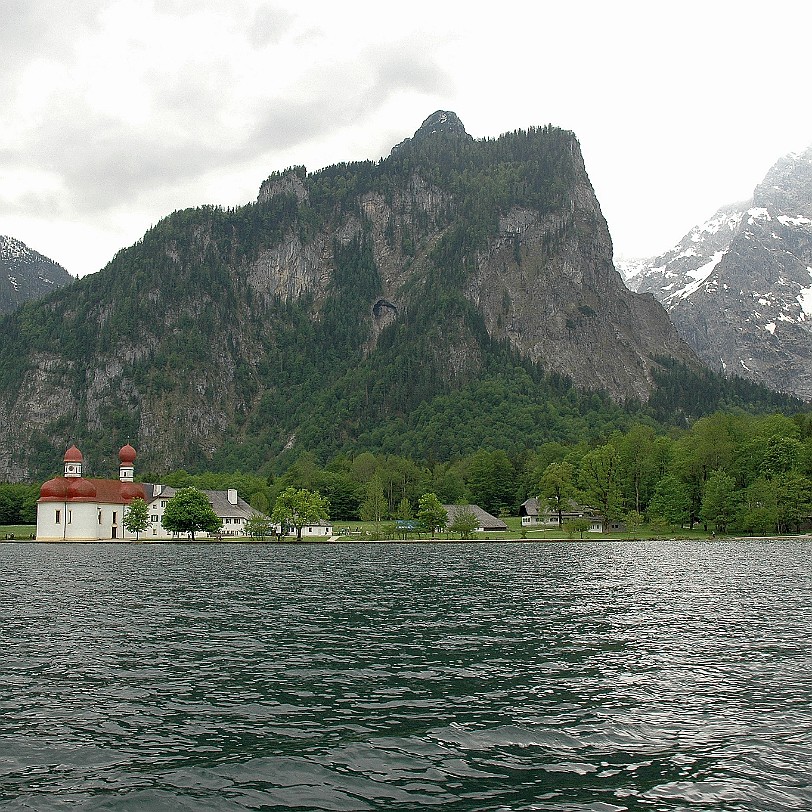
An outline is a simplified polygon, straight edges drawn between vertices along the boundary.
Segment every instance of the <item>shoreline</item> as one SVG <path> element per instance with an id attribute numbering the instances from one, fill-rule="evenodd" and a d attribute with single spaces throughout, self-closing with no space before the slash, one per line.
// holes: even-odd
<path id="1" fill-rule="evenodd" d="M 376 544 L 529 544 L 537 543 L 552 544 L 579 544 L 591 542 L 620 542 L 635 543 L 656 542 L 661 543 L 684 542 L 709 543 L 728 542 L 779 542 L 794 541 L 807 542 L 812 541 L 812 533 L 792 535 L 726 536 L 719 536 L 703 538 L 674 536 L 641 538 L 596 535 L 588 538 L 492 538 L 458 539 L 429 538 L 407 539 L 388 538 L 382 539 L 350 538 L 343 536 L 327 538 L 285 539 L 281 540 L 246 538 L 210 539 L 94 539 L 78 540 L 51 539 L 45 540 L 29 539 L 0 539 L 0 544 L 75 545 L 94 544 L 125 545 L 233 545 L 237 544 L 276 545 L 343 545 Z"/>

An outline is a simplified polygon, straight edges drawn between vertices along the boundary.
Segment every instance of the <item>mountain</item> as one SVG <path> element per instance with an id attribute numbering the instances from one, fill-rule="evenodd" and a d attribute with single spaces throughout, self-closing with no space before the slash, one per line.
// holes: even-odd
<path id="1" fill-rule="evenodd" d="M 629 287 L 636 291 L 653 293 L 665 306 L 680 334 L 712 369 L 745 377 L 807 400 L 812 399 L 812 147 L 805 152 L 784 157 L 773 166 L 755 190 L 751 200 L 720 209 L 709 221 L 691 230 L 678 245 L 655 259 L 618 264 Z"/>
<path id="2" fill-rule="evenodd" d="M 67 285 L 74 280 L 63 267 L 28 247 L 20 241 L 8 236 L 0 235 L 0 314 L 11 312 L 24 302 L 42 297 L 56 289 Z"/>
<path id="3" fill-rule="evenodd" d="M 661 376 L 700 367 L 653 296 L 630 293 L 612 264 L 612 243 L 573 133 L 548 126 L 481 140 L 472 139 L 453 112 L 438 111 L 385 159 L 332 166 L 311 174 L 301 166 L 274 173 L 261 184 L 257 202 L 233 209 L 206 206 L 170 214 L 101 270 L 40 304 L 25 306 L 0 323 L 0 477 L 20 478 L 52 470 L 71 441 L 80 442 L 90 469 L 128 439 L 138 448 L 142 471 L 214 466 L 260 470 L 277 456 L 308 450 L 324 456 L 367 448 L 443 460 L 481 446 L 526 448 L 545 439 L 584 439 L 628 419 L 616 403 L 646 401 Z"/>

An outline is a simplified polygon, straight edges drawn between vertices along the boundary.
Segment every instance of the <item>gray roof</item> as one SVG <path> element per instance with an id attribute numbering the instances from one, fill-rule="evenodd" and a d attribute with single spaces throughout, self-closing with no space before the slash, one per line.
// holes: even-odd
<path id="1" fill-rule="evenodd" d="M 456 515 L 460 512 L 470 512 L 474 514 L 479 522 L 479 526 L 486 530 L 495 530 L 499 531 L 508 529 L 505 522 L 482 509 L 476 505 L 468 504 L 470 505 L 442 505 L 449 517 L 449 523 L 453 522 Z"/>
<path id="2" fill-rule="evenodd" d="M 247 519 L 260 512 L 251 507 L 247 502 L 238 496 L 236 505 L 231 504 L 228 499 L 228 490 L 219 491 L 198 489 L 206 496 L 216 515 L 220 518 L 242 518 Z M 150 503 L 159 500 L 167 500 L 173 497 L 179 489 L 168 486 L 163 486 L 158 494 L 154 494 L 156 489 L 154 485 L 144 484 L 145 489 L 153 494 L 149 501 Z"/>
<path id="3" fill-rule="evenodd" d="M 592 514 L 594 510 L 590 507 L 581 505 L 570 499 L 562 514 L 570 516 L 587 516 Z M 541 513 L 539 500 L 535 497 L 531 497 L 524 502 L 520 507 L 520 515 L 537 516 Z M 557 515 L 557 510 L 548 508 L 542 512 L 546 515 Z"/>

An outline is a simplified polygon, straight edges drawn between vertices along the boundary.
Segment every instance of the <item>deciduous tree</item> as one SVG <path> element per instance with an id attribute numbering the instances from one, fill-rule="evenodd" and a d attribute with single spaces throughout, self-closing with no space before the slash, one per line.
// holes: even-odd
<path id="1" fill-rule="evenodd" d="M 479 525 L 479 521 L 473 511 L 466 506 L 458 506 L 454 513 L 453 518 L 447 526 L 447 530 L 452 533 L 459 533 L 461 539 L 468 539 L 472 537 L 474 532 Z"/>
<path id="2" fill-rule="evenodd" d="M 717 469 L 711 473 L 705 485 L 700 516 L 703 522 L 708 525 L 712 525 L 717 531 L 724 532 L 736 514 L 737 504 L 734 479 L 722 469 Z"/>
<path id="3" fill-rule="evenodd" d="M 782 532 L 794 528 L 799 528 L 802 522 L 812 516 L 812 484 L 808 478 L 795 471 L 789 471 L 775 477 L 777 518 L 778 530 Z"/>
<path id="4" fill-rule="evenodd" d="M 317 492 L 291 487 L 287 487 L 278 497 L 271 515 L 271 519 L 274 524 L 291 527 L 296 530 L 297 541 L 301 541 L 302 528 L 307 525 L 317 525 L 321 522 L 329 521 L 329 502 Z"/>
<path id="5" fill-rule="evenodd" d="M 173 533 L 188 533 L 194 541 L 196 532 L 205 532 L 212 533 L 218 531 L 222 525 L 221 520 L 215 513 L 205 494 L 195 488 L 182 488 L 172 497 L 168 500 L 161 522 L 165 529 Z"/>
<path id="6" fill-rule="evenodd" d="M 360 514 L 363 521 L 379 523 L 383 519 L 388 506 L 387 500 L 384 494 L 383 485 L 377 473 L 368 481 L 366 489 L 366 497 L 361 507 Z"/>
<path id="7" fill-rule="evenodd" d="M 149 525 L 149 510 L 145 500 L 138 498 L 134 498 L 127 507 L 124 515 L 123 522 L 126 529 L 131 532 L 136 534 L 136 540 L 140 539 L 140 533 L 147 529 Z"/>
<path id="8" fill-rule="evenodd" d="M 687 485 L 679 478 L 672 474 L 667 474 L 658 482 L 653 496 L 649 504 L 649 518 L 654 521 L 661 520 L 670 525 L 681 527 L 690 520 L 691 506 L 691 496 Z"/>
<path id="9" fill-rule="evenodd" d="M 271 531 L 271 521 L 269 517 L 260 513 L 254 513 L 246 520 L 244 528 L 246 534 L 253 538 L 263 538 L 269 535 Z"/>
<path id="10" fill-rule="evenodd" d="M 590 520 L 583 518 L 576 518 L 566 523 L 564 528 L 570 538 L 572 538 L 577 532 L 582 540 L 585 532 L 589 531 L 591 525 Z"/>
<path id="11" fill-rule="evenodd" d="M 574 468 L 569 462 L 554 462 L 547 466 L 538 485 L 540 508 L 550 507 L 548 508 L 557 513 L 559 528 L 563 527 L 563 513 L 568 507 L 575 494 L 574 473 Z"/>
<path id="12" fill-rule="evenodd" d="M 440 502 L 436 494 L 429 492 L 420 497 L 417 516 L 420 523 L 431 535 L 434 539 L 437 531 L 445 528 L 448 521 L 448 515 L 445 509 Z"/>
<path id="13" fill-rule="evenodd" d="M 590 505 L 598 509 L 603 515 L 606 520 L 619 518 L 622 502 L 622 496 L 619 479 L 619 457 L 614 446 L 609 443 L 586 454 L 581 461 L 579 476 L 582 490 Z"/>

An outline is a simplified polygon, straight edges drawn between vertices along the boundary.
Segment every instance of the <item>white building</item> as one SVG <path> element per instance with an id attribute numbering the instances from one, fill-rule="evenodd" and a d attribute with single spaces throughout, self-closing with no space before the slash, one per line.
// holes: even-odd
<path id="1" fill-rule="evenodd" d="M 576 519 L 585 519 L 589 521 L 590 525 L 588 532 L 594 533 L 615 532 L 621 532 L 625 531 L 625 525 L 616 519 L 608 521 L 589 507 L 579 505 L 570 499 L 567 509 L 561 511 L 561 517 L 563 526 Z M 560 529 L 558 512 L 547 506 L 542 506 L 536 496 L 524 501 L 520 507 L 521 522 L 523 527 L 540 527 L 546 529 Z"/>
<path id="2" fill-rule="evenodd" d="M 522 525 L 528 527 L 559 528 L 559 513 L 546 505 L 542 506 L 536 496 L 524 501 L 520 507 L 520 514 Z M 564 523 L 580 518 L 591 518 L 595 512 L 590 508 L 581 506 L 570 500 L 566 508 L 561 513 L 561 518 Z"/>
<path id="3" fill-rule="evenodd" d="M 245 535 L 245 522 L 258 512 L 238 496 L 236 489 L 229 489 L 225 491 L 217 491 L 205 490 L 201 491 L 207 498 L 215 513 L 222 521 L 222 531 L 208 536 L 231 537 Z M 142 487 L 150 494 L 147 498 L 149 513 L 150 527 L 141 534 L 142 538 L 171 538 L 161 523 L 167 503 L 178 492 L 175 488 L 158 484 L 145 483 Z"/>
<path id="4" fill-rule="evenodd" d="M 135 539 L 135 535 L 126 531 L 123 522 L 126 507 L 136 498 L 146 499 L 142 486 L 133 482 L 135 451 L 128 443 L 119 452 L 120 468 L 119 480 L 84 478 L 82 474 L 83 456 L 74 444 L 64 456 L 64 475 L 45 482 L 41 488 L 37 511 L 37 541 L 86 541 Z"/>
<path id="5" fill-rule="evenodd" d="M 37 510 L 37 527 L 36 540 L 41 541 L 125 541 L 136 540 L 136 534 L 125 529 L 124 519 L 127 508 L 134 499 L 140 498 L 147 502 L 150 522 L 147 529 L 138 534 L 139 538 L 152 540 L 171 539 L 172 535 L 163 528 L 161 521 L 167 502 L 177 491 L 173 488 L 157 484 L 133 482 L 136 450 L 128 443 L 119 452 L 119 480 L 87 478 L 82 476 L 83 456 L 74 444 L 64 456 L 64 475 L 45 482 L 41 487 Z M 256 512 L 246 502 L 238 497 L 235 489 L 224 491 L 204 491 L 215 513 L 222 521 L 221 532 L 209 535 L 216 537 L 244 536 L 245 521 Z"/>
<path id="6" fill-rule="evenodd" d="M 333 525 L 329 522 L 320 522 L 316 524 L 304 525 L 301 532 L 301 538 L 321 539 L 330 540 L 333 535 Z M 290 526 L 284 526 L 277 524 L 273 524 L 269 526 L 272 534 L 281 537 L 296 537 L 297 533 L 295 528 Z"/>

